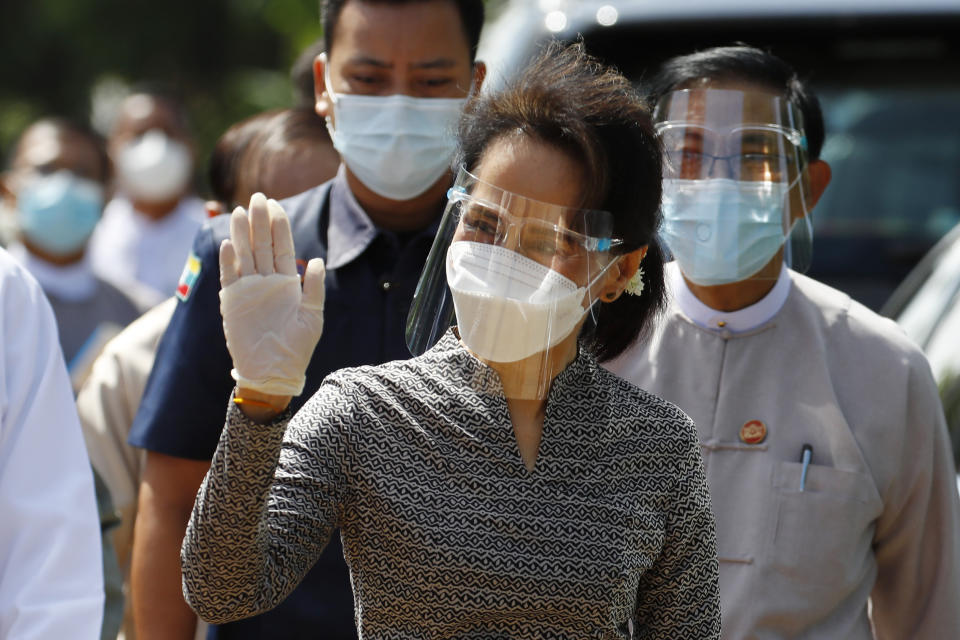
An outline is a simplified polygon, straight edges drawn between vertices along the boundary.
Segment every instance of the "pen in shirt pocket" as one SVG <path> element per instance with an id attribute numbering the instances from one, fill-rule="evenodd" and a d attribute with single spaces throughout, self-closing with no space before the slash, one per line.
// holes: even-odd
<path id="1" fill-rule="evenodd" d="M 801 459 L 802 466 L 799 489 L 802 493 L 805 489 L 806 479 L 809 466 L 812 459 L 812 446 L 809 444 L 804 444 L 802 448 Z"/>

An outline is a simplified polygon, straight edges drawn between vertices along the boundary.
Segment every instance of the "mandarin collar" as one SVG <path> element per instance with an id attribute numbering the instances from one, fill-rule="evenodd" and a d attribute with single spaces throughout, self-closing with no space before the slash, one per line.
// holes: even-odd
<path id="1" fill-rule="evenodd" d="M 684 280 L 676 261 L 667 264 L 665 269 L 668 289 L 681 312 L 695 324 L 704 328 L 736 334 L 753 330 L 767 323 L 780 311 L 787 299 L 791 288 L 791 282 L 788 269 L 783 265 L 774 286 L 768 294 L 755 303 L 745 308 L 730 312 L 719 311 L 708 306 L 698 299 L 690 289 Z"/>

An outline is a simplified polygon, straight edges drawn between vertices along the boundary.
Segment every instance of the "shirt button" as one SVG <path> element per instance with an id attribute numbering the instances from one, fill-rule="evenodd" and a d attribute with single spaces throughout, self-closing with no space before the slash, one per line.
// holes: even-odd
<path id="1" fill-rule="evenodd" d="M 389 280 L 385 280 L 381 282 L 381 287 L 384 292 L 388 292 L 392 288 L 392 284 Z"/>

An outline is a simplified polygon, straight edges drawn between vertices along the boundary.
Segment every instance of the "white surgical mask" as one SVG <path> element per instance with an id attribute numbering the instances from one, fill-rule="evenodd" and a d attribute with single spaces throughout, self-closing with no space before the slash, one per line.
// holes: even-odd
<path id="1" fill-rule="evenodd" d="M 160 129 L 151 129 L 139 137 L 126 144 L 120 152 L 117 163 L 118 177 L 125 192 L 134 199 L 149 202 L 162 202 L 175 199 L 186 190 L 192 170 L 192 161 L 189 150 L 186 145 L 168 136 Z"/>
<path id="2" fill-rule="evenodd" d="M 327 82 L 327 92 L 333 104 L 334 121 L 327 117 L 327 124 L 334 146 L 355 176 L 367 187 L 382 197 L 398 201 L 409 200 L 423 193 L 439 180 L 450 167 L 456 145 L 455 129 L 466 99 L 416 98 L 400 94 L 388 96 L 369 96 L 333 92 Z"/>
<path id="3" fill-rule="evenodd" d="M 447 281 L 453 297 L 459 335 L 465 345 L 482 359 L 494 362 L 514 362 L 549 349 L 570 335 L 588 310 L 583 307 L 586 290 L 559 273 L 504 247 L 467 241 L 454 241 L 448 249 L 446 267 Z"/>
<path id="4" fill-rule="evenodd" d="M 789 188 L 787 183 L 739 181 L 728 179 L 663 179 L 663 225 L 661 233 L 685 277 L 701 286 L 712 286 L 742 281 L 756 273 L 770 261 L 785 241 L 784 204 Z"/>

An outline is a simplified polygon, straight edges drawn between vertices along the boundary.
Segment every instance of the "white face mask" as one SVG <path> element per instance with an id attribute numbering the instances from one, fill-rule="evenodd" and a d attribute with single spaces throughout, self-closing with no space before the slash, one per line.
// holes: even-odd
<path id="1" fill-rule="evenodd" d="M 779 182 L 756 182 L 721 179 L 690 180 L 686 179 L 663 179 L 663 221 L 662 234 L 685 277 L 701 286 L 712 286 L 742 281 L 756 273 L 770 261 L 786 240 L 784 226 L 784 205 L 790 185 Z"/>
<path id="2" fill-rule="evenodd" d="M 148 202 L 162 202 L 175 199 L 185 191 L 192 171 L 192 162 L 189 150 L 186 145 L 169 137 L 162 130 L 152 129 L 125 145 L 120 152 L 117 164 L 118 176 L 123 189 L 131 198 Z"/>
<path id="3" fill-rule="evenodd" d="M 333 104 L 334 121 L 327 117 L 327 124 L 333 144 L 353 174 L 367 187 L 382 197 L 398 201 L 409 200 L 423 193 L 438 181 L 449 168 L 456 146 L 455 129 L 466 99 L 414 98 L 406 95 L 374 96 L 334 93 L 326 82 L 327 92 Z"/>
<path id="4" fill-rule="evenodd" d="M 459 334 L 465 345 L 482 359 L 494 362 L 514 362 L 546 350 L 568 337 L 586 313 L 583 302 L 588 291 L 559 273 L 504 247 L 467 241 L 454 241 L 448 249 L 446 266 L 447 282 L 453 296 Z"/>

